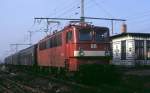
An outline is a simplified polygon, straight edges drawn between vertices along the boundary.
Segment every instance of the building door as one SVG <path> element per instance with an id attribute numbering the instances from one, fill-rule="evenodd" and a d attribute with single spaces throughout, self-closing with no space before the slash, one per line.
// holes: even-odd
<path id="1" fill-rule="evenodd" d="M 126 40 L 122 41 L 121 42 L 121 60 L 126 60 Z"/>

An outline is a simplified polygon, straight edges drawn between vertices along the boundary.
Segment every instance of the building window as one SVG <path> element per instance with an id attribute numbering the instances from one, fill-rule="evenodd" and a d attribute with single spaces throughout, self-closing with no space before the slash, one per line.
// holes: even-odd
<path id="1" fill-rule="evenodd" d="M 135 59 L 139 60 L 143 60 L 144 58 L 144 40 L 135 40 Z"/>
<path id="2" fill-rule="evenodd" d="M 147 40 L 146 43 L 146 51 L 147 59 L 150 60 L 150 40 Z"/>
<path id="3" fill-rule="evenodd" d="M 122 41 L 121 42 L 121 60 L 126 60 L 126 40 Z"/>

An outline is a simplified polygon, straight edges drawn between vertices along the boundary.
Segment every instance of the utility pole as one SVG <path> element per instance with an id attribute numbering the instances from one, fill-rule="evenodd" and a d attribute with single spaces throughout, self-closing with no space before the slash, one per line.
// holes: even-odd
<path id="1" fill-rule="evenodd" d="M 49 27 L 49 23 L 47 18 L 46 21 L 46 31 L 45 29 L 46 35 L 48 35 Z"/>
<path id="2" fill-rule="evenodd" d="M 84 13 L 84 0 L 81 0 L 81 22 L 85 22 Z"/>
<path id="3" fill-rule="evenodd" d="M 114 32 L 114 22 L 113 21 L 115 20 L 111 20 L 111 30 L 113 32 L 111 32 L 113 36 Z"/>
<path id="4" fill-rule="evenodd" d="M 32 45 L 32 31 L 28 31 L 29 33 L 29 44 Z"/>

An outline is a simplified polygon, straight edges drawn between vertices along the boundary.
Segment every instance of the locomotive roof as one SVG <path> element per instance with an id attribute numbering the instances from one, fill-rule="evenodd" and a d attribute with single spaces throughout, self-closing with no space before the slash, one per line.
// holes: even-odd
<path id="1" fill-rule="evenodd" d="M 120 37 L 126 36 L 139 37 L 150 37 L 150 33 L 133 33 L 129 32 L 127 33 L 123 33 L 112 36 L 111 35 L 111 39 L 117 38 Z"/>
<path id="2" fill-rule="evenodd" d="M 57 34 L 66 30 L 67 29 L 69 29 L 71 27 L 75 27 L 80 28 L 85 27 L 89 28 L 94 27 L 95 28 L 99 28 L 110 29 L 108 27 L 96 26 L 90 24 L 86 24 L 86 26 L 84 26 L 77 24 L 70 24 L 64 27 L 64 28 L 59 31 L 55 30 L 57 31 L 52 34 L 50 34 L 39 41 L 39 42 L 44 40 Z"/>

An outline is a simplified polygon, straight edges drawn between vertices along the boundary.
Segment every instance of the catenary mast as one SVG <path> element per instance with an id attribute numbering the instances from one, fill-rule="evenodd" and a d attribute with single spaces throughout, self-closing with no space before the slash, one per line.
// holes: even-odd
<path id="1" fill-rule="evenodd" d="M 81 0 L 81 22 L 85 22 L 84 13 L 84 0 Z"/>

